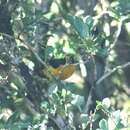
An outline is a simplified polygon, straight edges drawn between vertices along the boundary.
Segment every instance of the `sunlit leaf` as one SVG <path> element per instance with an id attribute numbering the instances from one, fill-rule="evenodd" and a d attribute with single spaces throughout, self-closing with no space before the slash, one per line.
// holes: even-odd
<path id="1" fill-rule="evenodd" d="M 95 129 L 98 130 L 108 130 L 108 124 L 107 120 L 103 119 L 99 122 L 99 125 L 100 129 Z"/>
<path id="2" fill-rule="evenodd" d="M 71 24 L 79 34 L 82 38 L 86 38 L 90 37 L 91 30 L 93 25 L 93 21 L 91 17 L 87 17 L 84 21 L 82 18 L 75 16 L 68 15 L 68 19 Z"/>

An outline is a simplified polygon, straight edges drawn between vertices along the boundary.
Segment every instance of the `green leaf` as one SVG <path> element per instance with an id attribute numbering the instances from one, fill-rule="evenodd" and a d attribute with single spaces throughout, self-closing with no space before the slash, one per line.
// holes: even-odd
<path id="1" fill-rule="evenodd" d="M 103 119 L 99 122 L 99 128 L 100 126 L 101 130 L 108 130 L 108 124 L 107 120 Z"/>
<path id="2" fill-rule="evenodd" d="M 85 101 L 83 96 L 73 94 L 72 98 L 73 96 L 73 99 L 71 103 L 79 108 L 80 108 L 80 106 L 84 104 Z"/>
<path id="3" fill-rule="evenodd" d="M 74 94 L 82 95 L 83 93 L 82 88 L 81 88 L 74 83 L 65 83 L 63 86 L 63 88 L 69 91 Z"/>
<path id="4" fill-rule="evenodd" d="M 89 118 L 88 114 L 81 114 L 80 117 L 81 122 L 87 124 L 88 120 L 89 122 Z"/>
<path id="5" fill-rule="evenodd" d="M 89 123 L 89 118 L 88 114 L 83 113 L 83 114 L 80 115 L 80 121 L 82 125 L 83 129 L 85 129 Z"/>
<path id="6" fill-rule="evenodd" d="M 119 8 L 122 13 L 126 13 L 130 11 L 130 0 L 119 0 Z"/>
<path id="7" fill-rule="evenodd" d="M 114 7 L 112 8 L 114 9 L 112 9 L 115 14 L 114 19 L 116 16 L 119 20 L 120 16 L 121 16 L 125 17 L 123 16 L 126 15 L 124 16 L 129 15 L 130 9 L 130 0 L 118 0 Z"/>
<path id="8" fill-rule="evenodd" d="M 44 101 L 41 103 L 41 108 L 43 109 L 47 109 L 49 105 L 48 102 Z"/>
<path id="9" fill-rule="evenodd" d="M 16 122 L 18 119 L 20 115 L 20 113 L 18 112 L 14 112 L 9 118 L 6 123 L 7 128 L 9 124 L 10 125 L 14 123 L 12 122 Z"/>
<path id="10" fill-rule="evenodd" d="M 120 122 L 115 126 L 117 127 L 115 129 L 119 130 L 117 129 L 122 129 L 126 127 Z"/>
<path id="11" fill-rule="evenodd" d="M 45 50 L 45 59 L 47 59 L 49 55 L 53 52 L 54 48 L 51 46 L 47 46 L 47 48 Z"/>
<path id="12" fill-rule="evenodd" d="M 114 128 L 114 130 L 120 130 L 118 128 Z"/>
<path id="13" fill-rule="evenodd" d="M 25 82 L 24 82 L 22 77 L 18 74 L 14 72 L 11 72 L 10 70 L 8 78 L 9 82 L 11 82 L 15 84 L 18 88 L 22 90 L 25 89 L 26 89 L 26 87 Z"/>
<path id="14" fill-rule="evenodd" d="M 4 122 L 1 118 L 0 121 L 0 130 L 4 129 Z"/>
<path id="15" fill-rule="evenodd" d="M 88 38 L 90 36 L 90 32 L 92 28 L 93 24 L 93 21 L 91 17 L 87 17 L 85 21 L 81 18 L 76 16 L 73 16 L 69 15 L 68 18 L 69 21 L 71 25 L 72 25 L 82 38 Z"/>
<path id="16" fill-rule="evenodd" d="M 4 128 L 5 127 L 7 129 L 14 130 L 18 130 L 27 129 L 29 125 L 30 127 L 31 123 L 30 122 L 32 119 L 28 117 L 24 118 L 21 118 L 22 116 L 20 112 L 17 111 L 13 113 L 9 118 L 5 124 Z"/>
<path id="17" fill-rule="evenodd" d="M 118 124 L 121 120 L 120 116 L 121 117 L 120 113 L 121 114 L 120 110 L 116 110 L 118 111 L 114 111 L 112 114 L 114 118 L 116 124 Z"/>
<path id="18" fill-rule="evenodd" d="M 121 114 L 120 110 L 116 110 L 118 111 L 113 112 L 114 120 L 116 124 L 116 126 L 115 130 L 117 130 L 123 128 L 124 128 L 124 126 L 121 122 L 121 115 L 119 114 Z"/>
<path id="19" fill-rule="evenodd" d="M 101 109 L 103 106 L 101 101 L 96 101 L 96 105 L 97 103 L 96 108 L 97 109 Z"/>
<path id="20" fill-rule="evenodd" d="M 30 54 L 30 50 L 29 52 L 27 48 L 23 46 L 19 46 L 19 48 L 20 52 L 18 53 L 22 54 L 20 55 L 24 57 L 25 56 L 29 56 Z"/>

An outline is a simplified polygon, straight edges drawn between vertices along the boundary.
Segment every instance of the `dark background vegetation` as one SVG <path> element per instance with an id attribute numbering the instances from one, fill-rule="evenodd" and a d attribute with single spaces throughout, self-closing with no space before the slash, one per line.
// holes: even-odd
<path id="1" fill-rule="evenodd" d="M 125 115 L 129 116 L 130 98 L 130 28 L 130 0 L 0 0 L 0 129 L 19 130 L 90 130 L 108 130 L 108 123 L 110 127 L 113 121 L 109 122 L 109 120 L 114 110 L 118 116 L 118 120 L 114 125 L 113 130 L 118 130 L 124 127 L 128 127 L 128 124 L 126 125 L 120 122 L 122 117 L 120 112 L 115 110 L 125 111 Z M 64 81 L 59 79 L 50 73 L 48 62 L 52 58 L 67 58 L 68 62 L 76 65 L 76 69 L 73 78 L 68 81 Z M 96 101 L 101 101 L 107 97 L 106 104 L 108 105 L 110 100 L 112 106 L 105 107 L 101 102 L 96 103 Z M 87 75 L 83 75 L 82 71 L 87 73 Z"/>

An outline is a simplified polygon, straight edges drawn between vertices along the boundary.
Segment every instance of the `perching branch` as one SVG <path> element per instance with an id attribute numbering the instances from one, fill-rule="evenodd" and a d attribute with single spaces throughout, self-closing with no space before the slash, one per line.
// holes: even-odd
<path id="1" fill-rule="evenodd" d="M 4 36 L 12 40 L 18 40 L 24 44 L 24 45 L 28 47 L 29 50 L 33 53 L 36 58 L 41 64 L 47 68 L 48 68 L 46 64 L 35 51 L 30 45 L 30 44 L 27 43 L 19 37 L 17 38 L 14 37 L 8 34 L 4 33 L 0 33 L 0 35 Z"/>
<path id="2" fill-rule="evenodd" d="M 118 23 L 117 29 L 114 39 L 113 43 L 111 44 L 109 49 L 108 50 L 109 53 L 115 46 L 119 37 L 119 35 L 120 35 L 123 22 L 123 20 L 120 20 Z"/>
<path id="3" fill-rule="evenodd" d="M 118 22 L 116 34 L 115 35 L 114 40 L 111 44 L 108 50 L 108 52 L 109 52 L 114 48 L 116 44 L 118 39 L 121 32 L 123 22 L 128 19 L 127 15 L 126 17 L 120 18 L 121 19 L 116 22 Z"/>
<path id="4" fill-rule="evenodd" d="M 102 82 L 107 78 L 113 74 L 115 72 L 120 69 L 123 69 L 129 66 L 130 66 L 130 62 L 128 62 L 122 65 L 117 66 L 110 71 L 103 75 L 96 83 L 96 85 L 98 85 Z"/>

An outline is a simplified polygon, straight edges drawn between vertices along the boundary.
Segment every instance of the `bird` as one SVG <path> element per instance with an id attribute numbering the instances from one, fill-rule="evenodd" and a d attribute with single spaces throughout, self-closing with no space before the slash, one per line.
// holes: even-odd
<path id="1" fill-rule="evenodd" d="M 66 63 L 66 59 L 64 58 L 59 59 L 53 58 L 54 59 L 50 59 L 49 62 L 49 70 L 52 75 L 60 79 L 61 80 L 65 80 L 70 77 L 71 77 L 74 72 L 75 72 L 76 68 L 75 64 L 70 63 Z"/>

